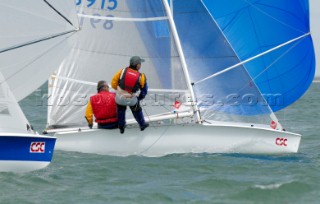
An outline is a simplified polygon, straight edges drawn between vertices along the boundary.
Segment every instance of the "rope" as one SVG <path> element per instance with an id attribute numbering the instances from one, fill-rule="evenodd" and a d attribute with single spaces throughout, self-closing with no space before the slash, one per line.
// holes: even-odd
<path id="1" fill-rule="evenodd" d="M 142 106 L 143 109 L 149 121 L 150 121 L 149 126 L 156 128 L 154 127 L 156 126 L 151 125 L 151 121 L 150 116 L 146 110 L 144 106 L 143 107 L 141 103 L 140 106 Z M 139 102 L 140 104 L 140 101 Z"/>
<path id="2" fill-rule="evenodd" d="M 140 154 L 142 154 L 149 150 L 152 146 L 156 144 L 165 134 L 169 128 L 171 126 L 167 126 L 167 127 L 163 133 L 148 147 L 144 150 L 139 153 Z"/>

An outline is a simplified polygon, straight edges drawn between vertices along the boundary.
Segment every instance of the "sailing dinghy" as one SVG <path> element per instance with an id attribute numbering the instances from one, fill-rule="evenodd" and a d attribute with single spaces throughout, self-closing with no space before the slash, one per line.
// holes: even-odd
<path id="1" fill-rule="evenodd" d="M 301 135 L 286 131 L 274 113 L 290 105 L 300 98 L 308 88 L 313 79 L 315 67 L 314 51 L 309 26 L 309 0 L 230 0 L 226 1 L 210 0 L 127 0 L 91 1 L 77 0 L 76 5 L 80 28 L 76 35 L 78 37 L 72 49 L 49 80 L 48 121 L 47 131 L 58 138 L 56 148 L 60 150 L 123 156 L 131 155 L 160 156 L 176 153 L 238 153 L 273 154 L 294 153 L 298 151 Z M 114 73 L 121 68 L 128 66 L 130 56 L 139 55 L 147 61 L 142 64 L 141 71 L 146 74 L 149 87 L 149 94 L 142 102 L 145 120 L 150 122 L 150 127 L 143 131 L 139 129 L 130 112 L 127 113 L 127 128 L 123 135 L 117 130 L 88 129 L 84 114 L 88 98 L 94 94 L 97 81 L 104 79 L 110 82 Z"/>
<path id="2" fill-rule="evenodd" d="M 3 77 L 0 72 L 0 78 L 1 82 L 0 89 L 0 119 L 1 123 L 0 132 L 0 172 L 28 172 L 46 167 L 52 159 L 56 137 L 43 136 L 36 134 L 32 129 L 32 127 L 25 117 L 23 113 L 11 92 Z"/>
<path id="3" fill-rule="evenodd" d="M 0 23 L 1 27 L 0 38 L 0 172 L 27 172 L 44 168 L 50 164 L 54 151 L 56 137 L 40 135 L 33 131 L 32 127 L 23 113 L 17 102 L 27 96 L 44 83 L 53 71 L 61 62 L 70 49 L 67 39 L 76 31 L 75 27 L 71 25 L 71 21 L 65 19 L 72 19 L 72 14 L 75 14 L 73 2 L 61 0 L 50 1 L 46 0 L 28 0 L 22 1 L 16 0 L 0 2 Z"/>

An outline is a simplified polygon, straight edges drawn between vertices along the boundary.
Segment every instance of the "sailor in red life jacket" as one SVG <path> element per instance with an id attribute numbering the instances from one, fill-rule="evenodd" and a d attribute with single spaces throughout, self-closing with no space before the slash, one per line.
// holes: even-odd
<path id="1" fill-rule="evenodd" d="M 86 109 L 85 118 L 87 119 L 88 125 L 91 129 L 93 125 L 93 114 L 95 118 L 95 122 L 99 123 L 98 124 L 98 128 L 105 129 L 114 129 L 118 127 L 117 108 L 115 100 L 115 93 L 109 92 L 109 87 L 106 81 L 99 81 L 97 87 L 98 94 L 91 96 Z"/>
<path id="2" fill-rule="evenodd" d="M 118 112 L 118 118 L 120 133 L 123 134 L 124 132 L 126 122 L 125 119 L 125 115 L 127 106 L 129 106 L 132 112 L 134 117 L 138 123 L 141 131 L 142 131 L 150 125 L 145 122 L 142 110 L 139 102 L 144 99 L 147 94 L 148 88 L 146 78 L 144 74 L 139 72 L 141 67 L 141 63 L 146 61 L 137 56 L 133 56 L 130 60 L 130 64 L 129 67 L 119 70 L 114 76 L 111 83 L 112 87 L 117 91 L 116 96 L 116 100 Z M 141 90 L 139 95 L 137 98 L 136 91 Z"/>

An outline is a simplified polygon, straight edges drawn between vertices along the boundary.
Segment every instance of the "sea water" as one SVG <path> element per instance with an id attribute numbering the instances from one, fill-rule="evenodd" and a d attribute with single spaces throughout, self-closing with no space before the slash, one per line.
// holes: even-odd
<path id="1" fill-rule="evenodd" d="M 320 140 L 320 83 L 315 83 L 302 98 L 284 111 L 277 114 L 282 121 L 286 129 L 303 135 L 299 153 L 286 155 L 273 156 L 226 154 L 184 154 L 170 155 L 158 158 L 151 158 L 135 156 L 125 157 L 118 157 L 59 151 L 55 151 L 52 163 L 47 168 L 29 173 L 20 174 L 10 173 L 0 173 L 0 203 L 72 203 L 76 204 L 89 203 L 242 203 L 246 204 L 255 203 L 319 203 L 320 193 L 320 152 L 319 148 Z M 35 101 L 37 96 L 32 94 L 20 103 L 28 118 L 37 131 L 41 132 L 45 126 L 46 120 L 46 107 L 38 106 Z"/>

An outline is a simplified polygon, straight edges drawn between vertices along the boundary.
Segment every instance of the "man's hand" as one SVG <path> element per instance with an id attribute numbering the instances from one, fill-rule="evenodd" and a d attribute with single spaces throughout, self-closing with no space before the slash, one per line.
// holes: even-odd
<path id="1" fill-rule="evenodd" d="M 137 96 L 138 100 L 139 101 L 140 101 L 144 99 L 145 97 L 146 96 L 140 93 L 138 97 Z"/>
<path id="2" fill-rule="evenodd" d="M 144 99 L 148 92 L 148 85 L 149 84 L 145 83 L 144 87 L 140 89 L 140 93 L 138 97 L 139 102 L 140 101 Z"/>

